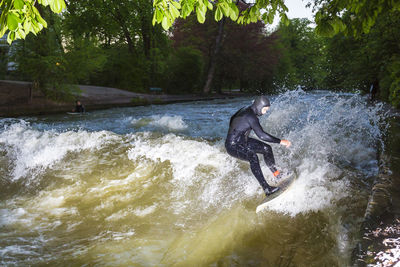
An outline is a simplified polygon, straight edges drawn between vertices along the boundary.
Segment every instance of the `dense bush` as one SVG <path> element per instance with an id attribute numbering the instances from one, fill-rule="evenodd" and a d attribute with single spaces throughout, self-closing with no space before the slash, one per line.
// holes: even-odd
<path id="1" fill-rule="evenodd" d="M 201 82 L 203 66 L 203 58 L 201 52 L 191 47 L 183 47 L 176 49 L 172 54 L 170 58 L 167 63 L 167 70 L 165 73 L 165 88 L 168 93 L 192 92 L 198 92 L 201 88 Z"/>
<path id="2" fill-rule="evenodd" d="M 138 92 L 142 92 L 146 91 L 149 84 L 149 70 L 150 70 L 148 62 L 143 58 L 132 54 L 124 47 L 117 46 L 107 49 L 103 49 L 103 52 L 106 56 L 106 60 L 102 70 L 95 73 L 90 76 L 89 84 L 95 85 L 119 88 Z"/>

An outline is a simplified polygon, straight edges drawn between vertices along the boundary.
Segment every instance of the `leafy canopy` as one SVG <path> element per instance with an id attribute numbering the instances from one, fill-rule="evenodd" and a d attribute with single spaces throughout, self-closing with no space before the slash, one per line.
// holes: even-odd
<path id="1" fill-rule="evenodd" d="M 212 0 L 182 0 L 178 1 L 172 0 L 154 0 L 153 5 L 154 9 L 153 24 L 160 23 L 165 30 L 169 29 L 177 18 L 181 17 L 184 19 L 188 17 L 194 11 L 200 23 L 204 23 L 206 16 L 208 10 L 215 10 L 214 17 L 216 21 L 220 21 L 223 17 L 227 17 L 240 24 L 247 24 L 254 23 L 261 20 L 268 24 L 272 24 L 274 17 L 277 12 L 280 14 L 281 19 L 285 24 L 289 22 L 286 13 L 288 9 L 285 5 L 283 0 L 257 0 L 253 3 L 248 3 L 242 0 L 233 1 L 231 0 L 220 0 L 216 1 Z"/>
<path id="2" fill-rule="evenodd" d="M 0 38 L 4 36 L 8 32 L 7 40 L 10 45 L 15 39 L 24 39 L 31 32 L 36 35 L 38 32 L 47 27 L 47 22 L 42 17 L 36 5 L 36 0 L 1 0 L 0 5 L 1 14 L 0 17 Z M 38 5 L 46 6 L 50 6 L 50 9 L 55 13 L 60 13 L 66 6 L 64 0 L 37 0 Z"/>
<path id="3" fill-rule="evenodd" d="M 381 0 L 377 1 L 357 0 L 314 0 L 314 10 L 318 10 L 315 15 L 315 21 L 317 25 L 316 30 L 317 33 L 323 36 L 331 37 L 336 34 L 342 32 L 347 35 L 359 36 L 364 33 L 368 33 L 380 15 L 387 14 L 393 12 L 400 11 L 400 1 L 396 0 Z"/>

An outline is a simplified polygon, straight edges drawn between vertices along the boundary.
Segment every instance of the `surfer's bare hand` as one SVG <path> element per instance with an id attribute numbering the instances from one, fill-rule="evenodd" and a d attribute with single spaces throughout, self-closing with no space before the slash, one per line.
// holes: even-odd
<path id="1" fill-rule="evenodd" d="M 288 140 L 281 140 L 280 144 L 286 146 L 287 148 L 291 146 L 291 142 Z"/>

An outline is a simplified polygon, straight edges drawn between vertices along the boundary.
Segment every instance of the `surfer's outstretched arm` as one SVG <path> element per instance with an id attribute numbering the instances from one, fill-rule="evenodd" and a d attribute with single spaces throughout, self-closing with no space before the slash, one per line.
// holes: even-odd
<path id="1" fill-rule="evenodd" d="M 265 132 L 260 124 L 258 119 L 256 118 L 252 118 L 254 119 L 250 121 L 251 126 L 253 130 L 260 139 L 264 141 L 274 143 L 278 143 L 287 147 L 288 148 L 291 144 L 291 142 L 287 140 L 277 138 Z"/>
<path id="2" fill-rule="evenodd" d="M 255 133 L 261 140 L 272 143 L 280 143 L 281 141 L 282 140 L 269 134 L 264 131 L 261 126 L 258 119 L 255 117 L 254 117 L 249 121 L 251 127 Z"/>

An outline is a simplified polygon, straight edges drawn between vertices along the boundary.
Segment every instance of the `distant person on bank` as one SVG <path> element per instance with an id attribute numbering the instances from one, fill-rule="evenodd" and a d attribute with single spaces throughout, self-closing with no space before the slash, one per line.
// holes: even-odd
<path id="1" fill-rule="evenodd" d="M 71 111 L 73 112 L 78 113 L 84 113 L 85 111 L 85 109 L 81 102 L 78 100 L 77 99 L 76 104 L 75 108 Z"/>

